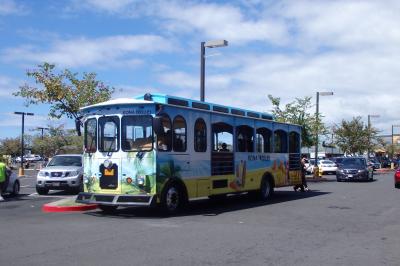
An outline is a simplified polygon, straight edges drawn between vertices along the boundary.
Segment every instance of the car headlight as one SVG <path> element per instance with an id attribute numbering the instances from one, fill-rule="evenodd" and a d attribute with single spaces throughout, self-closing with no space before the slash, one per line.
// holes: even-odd
<path id="1" fill-rule="evenodd" d="M 42 177 L 46 177 L 44 176 L 48 175 L 48 173 L 44 171 L 39 171 L 38 176 Z"/>
<path id="2" fill-rule="evenodd" d="M 67 176 L 75 176 L 79 175 L 79 171 L 73 171 L 69 172 L 69 175 Z"/>
<path id="3" fill-rule="evenodd" d="M 362 173 L 367 171 L 365 169 L 361 169 L 357 171 L 359 172 L 357 173 Z"/>

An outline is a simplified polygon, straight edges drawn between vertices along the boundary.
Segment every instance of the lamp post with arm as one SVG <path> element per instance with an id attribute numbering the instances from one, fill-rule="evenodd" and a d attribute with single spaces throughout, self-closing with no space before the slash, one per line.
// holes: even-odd
<path id="1" fill-rule="evenodd" d="M 211 48 L 224 47 L 228 45 L 228 41 L 224 40 L 211 40 L 213 41 L 201 42 L 201 51 L 200 70 L 200 100 L 204 102 L 205 98 L 205 48 Z"/>
<path id="2" fill-rule="evenodd" d="M 319 177 L 319 170 L 317 165 L 318 165 L 317 161 L 318 157 L 318 146 L 319 142 L 318 138 L 319 130 L 319 96 L 329 96 L 333 95 L 333 92 L 316 92 L 316 122 L 315 129 L 316 127 L 315 134 L 315 139 L 316 137 L 315 146 L 315 152 L 314 171 L 314 176 L 315 178 Z"/>
<path id="3" fill-rule="evenodd" d="M 24 174 L 24 168 L 23 164 L 24 158 L 24 131 L 25 115 L 29 116 L 33 116 L 34 115 L 33 113 L 19 112 L 14 112 L 14 114 L 21 115 L 22 117 L 22 125 L 21 142 L 21 159 L 19 172 L 19 176 L 23 176 Z"/>

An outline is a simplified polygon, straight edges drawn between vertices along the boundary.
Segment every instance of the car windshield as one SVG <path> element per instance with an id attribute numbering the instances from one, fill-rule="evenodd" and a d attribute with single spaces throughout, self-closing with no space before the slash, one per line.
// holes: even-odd
<path id="1" fill-rule="evenodd" d="M 49 162 L 48 166 L 82 166 L 82 160 L 80 156 L 56 156 Z"/>
<path id="2" fill-rule="evenodd" d="M 342 165 L 351 165 L 364 166 L 365 164 L 365 163 L 364 159 L 360 158 L 344 158 L 341 162 Z"/>

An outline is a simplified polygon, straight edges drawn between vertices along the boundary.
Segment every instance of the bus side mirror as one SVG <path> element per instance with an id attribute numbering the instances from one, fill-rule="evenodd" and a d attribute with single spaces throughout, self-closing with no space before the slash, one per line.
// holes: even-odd
<path id="1" fill-rule="evenodd" d="M 81 136 L 81 123 L 80 119 L 76 119 L 75 122 L 75 128 L 78 136 Z"/>
<path id="2" fill-rule="evenodd" d="M 161 117 L 155 116 L 153 119 L 153 129 L 157 136 L 158 135 L 159 135 L 163 133 L 164 131 L 161 120 Z"/>

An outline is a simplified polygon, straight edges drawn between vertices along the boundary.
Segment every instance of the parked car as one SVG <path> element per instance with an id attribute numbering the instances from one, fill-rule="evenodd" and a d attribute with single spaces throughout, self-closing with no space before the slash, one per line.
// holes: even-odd
<path id="1" fill-rule="evenodd" d="M 369 167 L 365 158 L 363 157 L 344 157 L 338 165 L 338 169 L 336 173 L 337 181 L 339 182 L 347 180 L 373 181 L 373 172 L 372 167 Z"/>
<path id="2" fill-rule="evenodd" d="M 12 196 L 16 196 L 19 194 L 20 190 L 20 182 L 17 174 L 15 173 L 17 172 L 12 172 L 9 178 L 9 180 L 6 188 L 3 187 L 2 194 L 8 194 Z"/>
<path id="3" fill-rule="evenodd" d="M 372 167 L 374 169 L 372 170 L 380 169 L 381 167 L 381 165 L 379 161 L 374 158 L 370 158 L 368 161 L 368 165 Z"/>
<path id="4" fill-rule="evenodd" d="M 83 191 L 83 174 L 82 159 L 82 155 L 76 154 L 67 154 L 65 155 L 58 155 L 53 157 L 46 167 L 39 171 L 38 176 L 37 174 L 36 190 L 38 194 L 43 195 L 48 193 L 50 189 L 57 190 L 69 190 L 73 191 L 77 193 Z"/>
<path id="5" fill-rule="evenodd" d="M 323 174 L 336 174 L 337 168 L 337 166 L 333 161 L 329 160 L 321 159 L 317 161 L 317 163 L 318 167 L 322 173 Z M 314 159 L 310 159 L 310 163 L 309 164 L 306 168 L 306 172 L 311 175 L 314 171 L 314 165 L 315 161 Z"/>
<path id="6" fill-rule="evenodd" d="M 318 160 L 318 165 L 319 169 L 322 169 L 319 171 L 323 173 L 321 174 L 336 174 L 337 168 L 337 164 L 330 160 L 321 160 L 319 162 Z"/>
<path id="7" fill-rule="evenodd" d="M 21 157 L 19 156 L 20 157 L 16 157 L 15 160 L 16 163 L 21 163 Z M 26 162 L 26 158 L 24 157 L 22 157 L 23 162 Z"/>
<path id="8" fill-rule="evenodd" d="M 395 188 L 400 189 L 400 168 L 398 168 L 395 173 L 394 176 L 394 182 Z"/>

